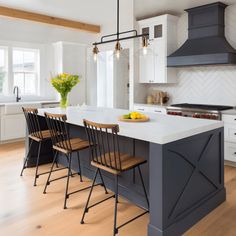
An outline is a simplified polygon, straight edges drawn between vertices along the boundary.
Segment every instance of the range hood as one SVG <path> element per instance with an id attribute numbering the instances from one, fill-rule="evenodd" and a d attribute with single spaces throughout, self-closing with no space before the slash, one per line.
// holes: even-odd
<path id="1" fill-rule="evenodd" d="M 230 64 L 236 64 L 236 51 L 227 41 L 225 37 L 225 11 L 226 5 L 220 2 L 215 3 L 184 10 L 188 12 L 189 27 L 188 32 L 188 39 L 177 51 L 170 55 L 167 59 L 167 63 L 168 67 L 175 67 L 194 66 L 207 65 Z"/>

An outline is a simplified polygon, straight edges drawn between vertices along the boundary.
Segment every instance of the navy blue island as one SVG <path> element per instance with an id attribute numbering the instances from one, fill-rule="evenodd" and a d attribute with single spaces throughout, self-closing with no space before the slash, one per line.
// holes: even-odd
<path id="1" fill-rule="evenodd" d="M 148 191 L 150 202 L 150 218 L 147 230 L 147 236 L 177 236 L 182 234 L 222 203 L 226 200 L 226 193 L 224 185 L 224 143 L 223 122 L 219 121 L 207 120 L 173 116 L 158 114 L 148 114 L 151 121 L 143 123 L 127 123 L 118 121 L 118 117 L 129 112 L 125 110 L 117 109 L 100 108 L 88 106 L 82 107 L 69 107 L 65 109 L 56 108 L 40 109 L 39 112 L 40 123 L 42 128 L 46 128 L 46 122 L 44 116 L 44 112 L 56 113 L 65 113 L 67 116 L 67 121 L 71 137 L 77 137 L 86 138 L 85 131 L 83 125 L 83 119 L 89 120 L 100 123 L 117 123 L 120 127 L 119 137 L 121 152 L 131 153 L 135 152 L 135 156 L 140 156 L 147 159 L 147 164 L 142 166 L 145 184 Z M 137 173 L 130 171 L 120 177 L 119 191 L 122 196 L 135 203 L 143 207 L 147 207 L 140 180 Z M 89 150 L 84 150 L 81 154 L 81 159 L 83 171 L 83 175 L 89 178 L 93 177 L 93 168 L 90 164 Z M 44 160 L 49 163 L 52 159 L 52 150 L 49 142 L 41 153 L 45 156 Z M 104 179 L 107 187 L 113 191 L 113 183 L 111 177 L 108 173 L 104 173 Z M 34 166 L 36 159 L 36 152 L 38 151 L 33 148 L 30 154 L 30 159 L 27 166 Z M 67 165 L 65 159 L 61 155 L 60 160 L 62 164 Z M 73 169 L 78 170 L 77 162 L 72 163 Z"/>

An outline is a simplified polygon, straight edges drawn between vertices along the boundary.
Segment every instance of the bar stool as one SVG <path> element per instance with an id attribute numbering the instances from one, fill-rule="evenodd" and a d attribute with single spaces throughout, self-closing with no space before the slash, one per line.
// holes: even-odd
<path id="1" fill-rule="evenodd" d="M 41 150 L 41 147 L 44 142 L 49 140 L 50 138 L 50 134 L 49 130 L 41 130 L 40 123 L 38 119 L 38 110 L 34 108 L 26 108 L 22 107 L 23 112 L 25 116 L 27 128 L 28 130 L 28 137 L 30 141 L 29 145 L 29 149 L 23 164 L 23 168 L 22 168 L 20 176 L 24 175 L 23 174 L 24 169 L 26 169 L 27 162 L 28 162 L 33 142 L 37 143 L 38 145 L 36 168 L 34 182 L 34 186 L 36 186 L 37 180 L 39 176 L 44 175 L 49 173 L 50 172 L 39 173 L 41 174 L 38 173 Z"/>
<path id="2" fill-rule="evenodd" d="M 69 197 L 71 195 L 87 189 L 91 188 L 91 186 L 87 187 L 68 193 L 69 184 L 69 180 L 73 175 L 71 166 L 72 162 L 72 155 L 75 151 L 77 153 L 77 157 L 79 170 L 78 174 L 80 175 L 80 181 L 83 182 L 82 175 L 82 171 L 80 161 L 80 157 L 79 152 L 85 149 L 89 148 L 89 142 L 85 140 L 78 138 L 70 138 L 69 135 L 68 128 L 66 123 L 67 117 L 65 114 L 55 114 L 45 113 L 45 115 L 48 127 L 49 128 L 54 150 L 55 150 L 55 154 L 49 175 L 43 193 L 46 194 L 47 186 L 52 182 L 65 177 L 61 177 L 54 179 L 50 180 L 53 169 L 58 157 L 59 152 L 60 153 L 64 154 L 69 161 L 66 185 L 64 203 L 64 209 L 67 209 L 67 200 Z M 99 185 L 103 186 L 106 194 L 108 193 L 102 177 L 101 172 L 99 172 L 100 178 L 102 183 L 95 185 Z"/>
<path id="3" fill-rule="evenodd" d="M 149 202 L 143 179 L 140 167 L 140 165 L 144 164 L 147 162 L 145 159 L 120 152 L 118 136 L 119 128 L 118 124 L 100 124 L 89 121 L 84 119 L 84 124 L 88 138 L 90 146 L 90 151 L 92 159 L 91 164 L 93 166 L 97 169 L 93 180 L 92 185 L 85 207 L 83 215 L 81 220 L 81 224 L 84 224 L 84 220 L 85 216 L 89 209 L 95 206 L 101 202 L 89 206 L 89 202 L 91 197 L 94 185 L 96 181 L 97 175 L 101 170 L 108 172 L 114 176 L 115 188 L 115 195 L 113 195 L 115 198 L 114 224 L 113 236 L 117 234 L 119 229 L 127 224 L 149 212 Z M 124 172 L 129 170 L 133 170 L 137 167 L 140 177 L 142 185 L 148 208 L 148 210 L 145 209 L 145 211 L 137 216 L 117 227 L 117 215 L 118 193 L 118 177 Z M 92 144 L 96 143 L 96 145 Z"/>

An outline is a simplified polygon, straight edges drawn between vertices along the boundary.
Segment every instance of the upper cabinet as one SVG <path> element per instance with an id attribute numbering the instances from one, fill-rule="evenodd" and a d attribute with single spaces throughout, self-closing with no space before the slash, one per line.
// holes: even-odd
<path id="1" fill-rule="evenodd" d="M 140 52 L 139 59 L 139 83 L 175 83 L 177 75 L 175 68 L 167 68 L 167 56 L 174 52 L 177 48 L 177 23 L 178 17 L 171 15 L 166 14 L 161 16 L 151 18 L 139 21 L 138 23 L 139 27 L 139 32 L 143 34 L 144 33 L 149 33 L 148 42 L 148 47 L 146 51 L 144 50 Z"/>

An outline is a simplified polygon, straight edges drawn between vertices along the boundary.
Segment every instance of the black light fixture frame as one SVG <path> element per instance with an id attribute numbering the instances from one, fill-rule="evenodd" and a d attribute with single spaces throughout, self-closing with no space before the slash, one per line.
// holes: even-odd
<path id="1" fill-rule="evenodd" d="M 117 33 L 112 34 L 108 35 L 102 36 L 100 42 L 96 42 L 92 44 L 95 46 L 107 43 L 116 42 L 132 39 L 137 38 L 144 37 L 148 37 L 149 35 L 148 33 L 142 34 L 138 34 L 137 30 L 132 30 L 121 32 L 119 32 L 120 24 L 120 18 L 119 14 L 120 6 L 120 0 L 117 0 Z M 135 35 L 124 37 L 120 37 L 120 35 L 126 34 L 130 34 L 128 33 L 135 33 Z M 105 40 L 103 39 L 114 37 L 112 36 L 116 36 L 116 38 L 114 39 Z"/>

